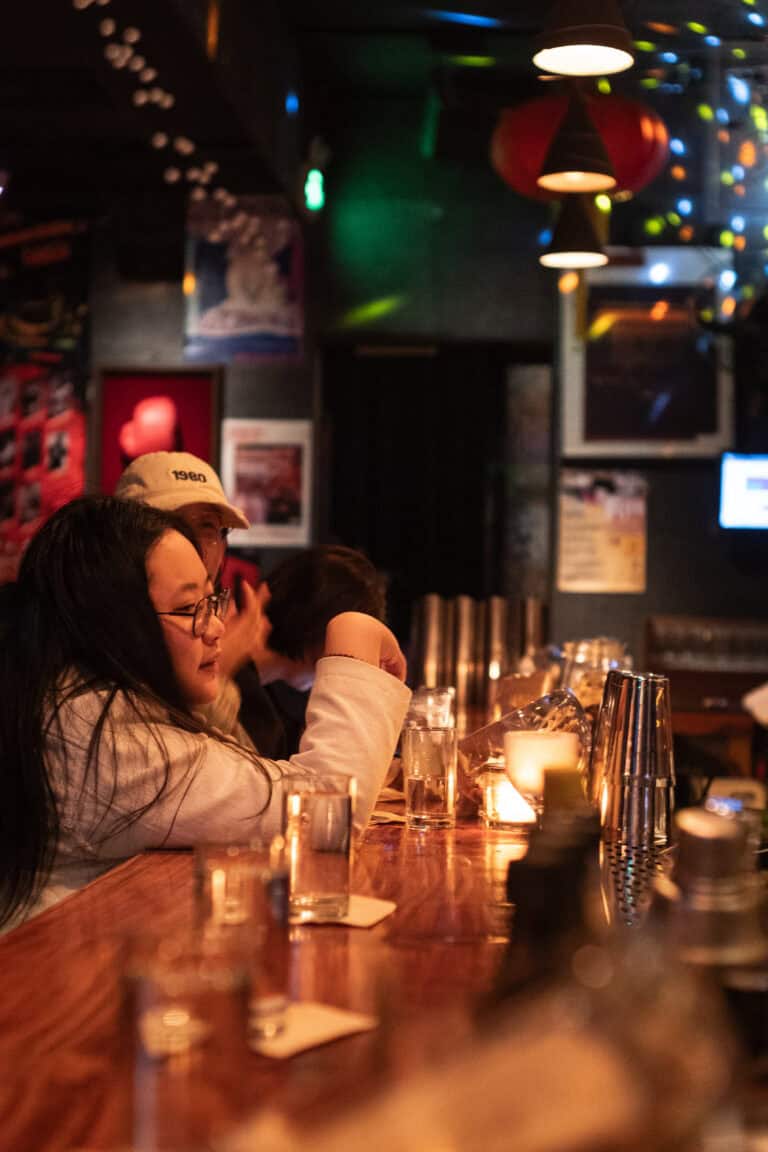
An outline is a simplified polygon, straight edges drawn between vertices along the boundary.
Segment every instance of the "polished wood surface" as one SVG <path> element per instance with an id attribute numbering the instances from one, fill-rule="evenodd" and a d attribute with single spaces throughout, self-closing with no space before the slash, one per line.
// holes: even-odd
<path id="1" fill-rule="evenodd" d="M 264 1105 L 298 1122 L 329 1113 L 424 1062 L 444 1056 L 475 1027 L 476 1007 L 491 986 L 510 928 L 504 889 L 507 863 L 522 850 L 507 835 L 486 831 L 475 824 L 449 831 L 411 832 L 396 824 L 369 828 L 355 860 L 353 891 L 397 901 L 397 912 L 371 930 L 311 925 L 291 928 L 291 992 L 294 999 L 309 999 L 378 1015 L 380 1028 L 277 1062 L 249 1052 L 241 1068 L 224 1081 L 218 1118 L 222 1127 Z M 0 1001 L 0 1147 L 19 1152 L 58 1152 L 65 1149 L 106 1149 L 129 1145 L 131 1136 L 131 1057 L 121 991 L 121 957 L 126 936 L 149 929 L 171 930 L 192 923 L 192 857 L 190 853 L 149 853 L 126 862 L 69 899 L 0 939 L 0 970 L 4 976 Z"/>

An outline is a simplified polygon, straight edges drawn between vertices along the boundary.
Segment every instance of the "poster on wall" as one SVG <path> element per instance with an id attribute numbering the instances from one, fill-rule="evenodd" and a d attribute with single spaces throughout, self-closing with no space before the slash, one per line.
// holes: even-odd
<path id="1" fill-rule="evenodd" d="M 185 359 L 190 361 L 219 362 L 245 362 L 267 357 L 299 357 L 302 350 L 303 324 L 303 268 L 300 224 L 282 197 L 229 196 L 219 201 L 211 197 L 191 202 L 188 220 L 185 281 Z"/>
<path id="2" fill-rule="evenodd" d="M 68 219 L 0 233 L 0 584 L 16 578 L 21 557 L 30 538 L 57 508 L 82 493 L 85 485 L 86 428 L 84 415 L 88 268 L 87 233 L 84 225 Z"/>
<path id="3" fill-rule="evenodd" d="M 185 451 L 216 465 L 220 371 L 216 368 L 183 368 L 166 370 L 118 368 L 103 369 L 100 373 L 98 448 L 98 482 L 101 493 L 111 494 L 122 471 L 137 456 L 154 451 Z"/>
<path id="4" fill-rule="evenodd" d="M 307 546 L 310 542 L 310 516 L 312 461 L 312 426 L 309 420 L 282 420 L 224 419 L 222 426 L 221 472 L 223 484 L 229 499 L 245 512 L 251 526 L 248 531 L 234 531 L 231 538 L 232 546 Z"/>
<path id="5" fill-rule="evenodd" d="M 647 548 L 646 525 L 647 481 L 637 473 L 618 471 L 594 471 L 560 469 L 557 586 L 560 592 L 591 593 L 644 593 L 646 589 L 646 560 Z"/>

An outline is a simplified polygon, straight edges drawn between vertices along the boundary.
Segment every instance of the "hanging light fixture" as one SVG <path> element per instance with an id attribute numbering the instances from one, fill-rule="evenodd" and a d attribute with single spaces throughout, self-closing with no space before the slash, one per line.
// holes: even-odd
<path id="1" fill-rule="evenodd" d="M 533 62 L 542 70 L 565 75 L 587 76 L 613 74 L 630 68 L 634 62 L 633 44 L 628 30 L 623 20 L 617 0 L 556 0 L 548 25 L 538 40 Z"/>
<path id="2" fill-rule="evenodd" d="M 570 195 L 563 198 L 560 213 L 550 245 L 540 257 L 540 263 L 546 267 L 570 269 L 590 268 L 602 266 L 608 263 L 608 258 L 602 248 L 593 219 L 592 196 Z"/>
<path id="3" fill-rule="evenodd" d="M 570 99 L 566 113 L 550 145 L 537 181 L 539 186 L 549 191 L 564 192 L 603 192 L 615 188 L 617 183 L 613 167 L 602 139 L 590 116 L 584 99 L 577 92 Z"/>

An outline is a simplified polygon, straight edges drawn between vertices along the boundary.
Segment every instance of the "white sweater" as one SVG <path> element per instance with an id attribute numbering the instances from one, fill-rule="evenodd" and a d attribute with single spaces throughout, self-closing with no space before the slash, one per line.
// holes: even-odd
<path id="1" fill-rule="evenodd" d="M 236 748 L 205 735 L 188 733 L 166 721 L 150 726 L 138 720 L 123 694 L 115 699 L 101 738 L 97 782 L 85 774 L 86 750 L 104 701 L 104 692 L 88 692 L 64 705 L 46 743 L 46 763 L 59 810 L 60 836 L 53 872 L 30 916 L 53 904 L 121 860 L 150 848 L 189 847 L 201 842 L 243 842 L 257 833 L 272 834 L 279 826 L 280 789 L 274 787 L 268 808 L 269 786 L 262 770 Z M 357 777 L 355 825 L 359 831 L 367 823 L 391 760 L 410 699 L 410 691 L 394 677 L 362 661 L 344 657 L 321 658 L 307 709 L 307 726 L 298 752 L 289 761 L 260 761 L 273 781 L 287 772 L 344 774 Z M 164 776 L 161 740 L 170 761 L 169 779 L 159 800 L 153 802 Z M 145 805 L 150 806 L 136 821 L 125 824 L 125 817 Z"/>

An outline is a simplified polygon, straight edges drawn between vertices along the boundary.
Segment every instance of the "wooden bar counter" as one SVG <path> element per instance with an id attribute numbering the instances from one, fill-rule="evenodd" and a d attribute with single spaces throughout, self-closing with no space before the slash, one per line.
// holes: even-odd
<path id="1" fill-rule="evenodd" d="M 378 1015 L 380 1027 L 279 1062 L 253 1053 L 228 1086 L 221 1107 L 221 1128 L 265 1106 L 297 1123 L 332 1115 L 381 1085 L 448 1051 L 471 1031 L 476 1002 L 490 986 L 506 942 L 510 911 L 504 900 L 507 863 L 524 851 L 512 836 L 468 824 L 451 831 L 411 832 L 396 824 L 369 828 L 356 854 L 352 890 L 397 902 L 397 912 L 372 929 L 308 925 L 291 928 L 291 996 Z M 181 928 L 192 921 L 192 853 L 157 851 L 129 860 L 55 907 L 0 939 L 0 969 L 3 977 L 0 1004 L 0 1147 L 17 1152 L 56 1152 L 67 1149 L 113 1149 L 130 1145 L 130 1046 L 122 1006 L 120 964 L 122 943 L 131 933 Z"/>

